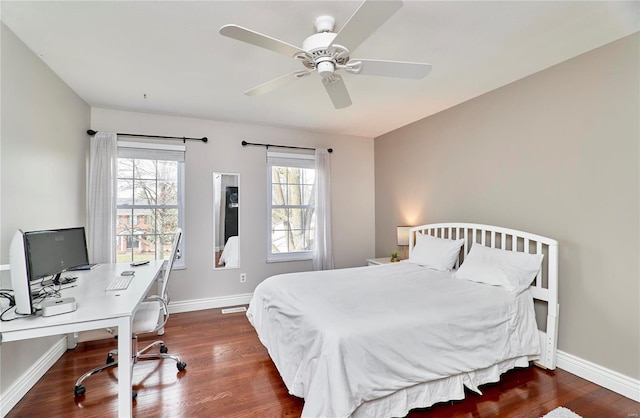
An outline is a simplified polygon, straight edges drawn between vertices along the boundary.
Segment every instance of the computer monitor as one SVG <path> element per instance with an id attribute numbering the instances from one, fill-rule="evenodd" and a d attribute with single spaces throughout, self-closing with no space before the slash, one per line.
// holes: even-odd
<path id="1" fill-rule="evenodd" d="M 71 268 L 89 264 L 84 227 L 37 231 L 24 232 L 24 241 L 28 279 L 32 281 L 52 276 L 54 283 L 58 284 L 61 273 Z"/>
<path id="2" fill-rule="evenodd" d="M 58 282 L 61 273 L 73 267 L 88 264 L 88 257 L 84 227 L 26 232 L 19 230 L 15 233 L 10 245 L 10 266 L 11 286 L 14 292 L 14 297 L 16 306 L 15 310 L 16 314 L 29 315 L 35 313 L 31 292 L 31 281 L 46 277 L 53 276 L 53 283 Z"/>

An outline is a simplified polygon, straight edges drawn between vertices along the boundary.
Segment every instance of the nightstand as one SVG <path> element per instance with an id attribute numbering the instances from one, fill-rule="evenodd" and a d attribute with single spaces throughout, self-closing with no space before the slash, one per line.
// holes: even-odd
<path id="1" fill-rule="evenodd" d="M 369 266 L 385 264 L 391 264 L 390 257 L 382 257 L 380 258 L 375 258 L 367 259 L 367 265 Z"/>

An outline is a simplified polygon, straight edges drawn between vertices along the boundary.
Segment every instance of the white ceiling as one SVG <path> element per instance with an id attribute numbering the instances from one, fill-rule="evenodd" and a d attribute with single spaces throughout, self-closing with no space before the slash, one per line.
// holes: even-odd
<path id="1" fill-rule="evenodd" d="M 343 76 L 353 102 L 352 106 L 339 110 L 334 109 L 317 73 L 259 97 L 244 96 L 243 91 L 284 74 L 301 69 L 301 63 L 282 55 L 222 36 L 217 32 L 222 25 L 234 23 L 298 46 L 315 31 L 313 22 L 318 15 L 329 14 L 336 18 L 337 31 L 356 10 L 361 1 L 104 1 L 40 2 L 3 0 L 0 4 L 0 17 L 5 24 L 81 97 L 91 106 L 222 120 L 245 121 L 369 137 L 375 137 L 455 105 L 640 30 L 640 2 L 588 1 L 406 1 L 403 7 L 352 53 L 351 57 L 432 63 L 432 73 L 422 81 L 347 74 Z"/>

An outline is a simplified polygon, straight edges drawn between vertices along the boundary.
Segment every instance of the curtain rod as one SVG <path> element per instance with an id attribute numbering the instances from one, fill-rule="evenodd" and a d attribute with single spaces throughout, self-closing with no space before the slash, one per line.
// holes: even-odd
<path id="1" fill-rule="evenodd" d="M 292 146 L 278 145 L 271 144 L 255 143 L 251 143 L 243 140 L 242 143 L 243 146 L 251 145 L 256 146 L 264 146 L 268 149 L 270 147 L 281 148 L 292 149 L 311 150 L 315 151 L 316 149 L 315 148 L 303 147 Z M 326 150 L 330 153 L 334 152 L 333 151 L 332 147 Z"/>
<path id="2" fill-rule="evenodd" d="M 139 134 L 117 133 L 118 136 L 136 137 L 151 138 L 170 139 L 174 139 L 183 140 L 183 143 L 186 143 L 186 140 L 194 140 L 201 141 L 207 144 L 208 140 L 208 137 L 198 138 L 181 137 L 165 136 L 147 135 Z M 87 134 L 91 136 L 95 135 L 98 131 L 91 130 L 87 130 Z"/>

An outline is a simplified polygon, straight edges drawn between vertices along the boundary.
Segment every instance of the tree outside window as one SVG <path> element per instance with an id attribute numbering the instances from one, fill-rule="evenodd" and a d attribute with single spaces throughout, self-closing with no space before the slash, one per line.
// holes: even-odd
<path id="1" fill-rule="evenodd" d="M 270 187 L 269 216 L 270 222 L 269 259 L 276 260 L 310 258 L 314 248 L 315 214 L 315 170 L 312 159 L 285 159 L 279 158 L 269 164 L 270 176 Z"/>
<path id="2" fill-rule="evenodd" d="M 166 259 L 170 254 L 173 235 L 179 226 L 179 202 L 178 198 L 179 172 L 179 161 L 172 161 L 126 158 L 118 158 L 118 186 L 117 205 L 118 221 L 116 227 L 117 244 L 116 253 L 117 262 L 125 262 L 159 259 Z"/>

